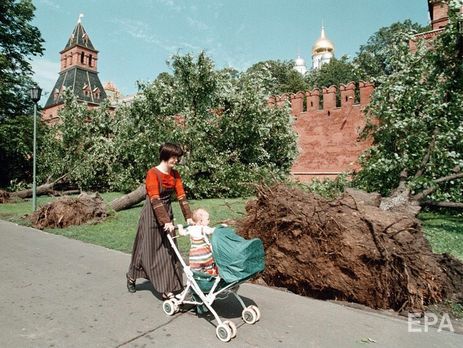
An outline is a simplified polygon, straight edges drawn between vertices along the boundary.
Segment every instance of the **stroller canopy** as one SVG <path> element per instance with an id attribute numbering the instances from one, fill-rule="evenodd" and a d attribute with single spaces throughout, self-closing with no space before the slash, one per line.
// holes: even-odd
<path id="1" fill-rule="evenodd" d="M 264 270 L 265 266 L 265 255 L 262 241 L 258 238 L 247 240 L 237 234 L 233 228 L 221 226 L 215 229 L 211 242 L 213 251 L 213 256 L 218 267 L 220 277 L 227 283 L 243 281 Z"/>

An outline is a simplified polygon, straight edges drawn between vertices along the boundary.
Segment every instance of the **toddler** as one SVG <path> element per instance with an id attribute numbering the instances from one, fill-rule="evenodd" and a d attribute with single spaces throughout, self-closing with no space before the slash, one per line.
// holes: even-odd
<path id="1" fill-rule="evenodd" d="M 207 273 L 211 275 L 216 276 L 218 273 L 212 254 L 211 246 L 208 239 L 207 235 L 210 235 L 214 232 L 215 228 L 209 227 L 209 213 L 203 209 L 196 209 L 191 216 L 194 224 L 186 228 L 181 225 L 178 225 L 179 235 L 189 235 L 191 244 L 189 254 L 189 265 L 192 270 Z"/>

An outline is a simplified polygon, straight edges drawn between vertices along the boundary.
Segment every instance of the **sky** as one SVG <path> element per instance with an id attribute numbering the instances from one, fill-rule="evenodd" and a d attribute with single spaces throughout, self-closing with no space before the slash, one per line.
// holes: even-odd
<path id="1" fill-rule="evenodd" d="M 427 0 L 77 0 L 32 0 L 37 9 L 32 24 L 39 28 L 45 43 L 43 56 L 31 59 L 35 80 L 44 91 L 40 105 L 44 104 L 59 75 L 60 52 L 65 46 L 77 22 L 79 15 L 83 13 L 82 23 L 98 53 L 98 69 L 101 82 L 112 81 L 125 96 L 137 93 L 137 81 L 152 81 L 159 73 L 172 71 L 166 62 L 175 54 L 196 54 L 203 50 L 213 59 L 217 68 L 232 67 L 242 72 L 257 62 L 268 60 L 293 60 L 299 55 L 306 60 L 307 67 L 311 67 L 311 47 L 320 36 L 322 22 L 326 35 L 334 44 L 336 57 L 347 56 L 354 57 L 362 44 L 366 43 L 369 37 L 381 28 L 406 19 L 425 25 L 429 23 Z"/>

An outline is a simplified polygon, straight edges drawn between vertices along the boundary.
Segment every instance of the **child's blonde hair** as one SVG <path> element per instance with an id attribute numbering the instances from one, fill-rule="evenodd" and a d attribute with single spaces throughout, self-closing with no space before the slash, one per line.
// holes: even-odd
<path id="1" fill-rule="evenodd" d="M 209 214 L 205 209 L 199 208 L 195 210 L 194 210 L 192 214 L 192 220 L 196 223 L 200 222 L 201 221 L 205 218 L 209 216 Z"/>

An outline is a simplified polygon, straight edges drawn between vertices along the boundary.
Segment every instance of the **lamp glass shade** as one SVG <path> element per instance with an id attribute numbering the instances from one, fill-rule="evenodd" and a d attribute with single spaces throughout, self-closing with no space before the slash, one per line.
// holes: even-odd
<path id="1" fill-rule="evenodd" d="M 40 100 L 41 96 L 42 89 L 40 87 L 36 86 L 32 88 L 31 88 L 30 92 L 32 101 L 35 103 L 36 103 Z"/>

